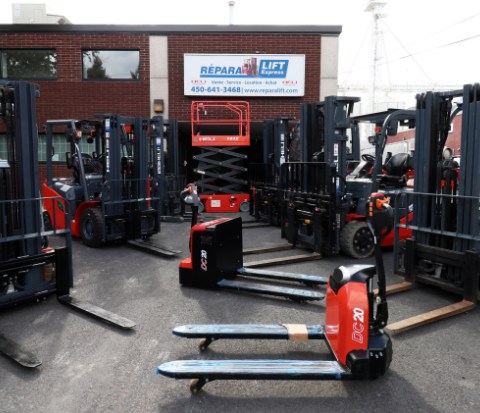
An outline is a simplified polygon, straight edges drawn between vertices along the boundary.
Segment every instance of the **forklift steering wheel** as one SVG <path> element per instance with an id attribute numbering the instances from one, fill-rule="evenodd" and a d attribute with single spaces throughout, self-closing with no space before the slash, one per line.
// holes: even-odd
<path id="1" fill-rule="evenodd" d="M 376 159 L 375 156 L 374 156 L 370 154 L 362 154 L 361 156 L 362 160 L 373 164 L 374 163 Z"/>

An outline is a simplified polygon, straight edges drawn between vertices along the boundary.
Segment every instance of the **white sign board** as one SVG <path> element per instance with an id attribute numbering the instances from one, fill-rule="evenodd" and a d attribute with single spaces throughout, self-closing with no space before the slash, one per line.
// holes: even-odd
<path id="1" fill-rule="evenodd" d="M 305 70 L 305 55 L 277 55 L 255 54 L 251 55 L 243 54 L 228 55 L 224 54 L 184 54 L 184 94 L 190 96 L 252 96 L 273 97 L 286 96 L 284 97 L 304 96 Z"/>

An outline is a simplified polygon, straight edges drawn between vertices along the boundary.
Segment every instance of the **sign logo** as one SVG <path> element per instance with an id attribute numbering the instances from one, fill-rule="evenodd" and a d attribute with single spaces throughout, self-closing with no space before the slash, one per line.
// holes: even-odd
<path id="1" fill-rule="evenodd" d="M 217 77 L 232 78 L 243 78 L 247 77 L 268 78 L 286 78 L 289 63 L 289 59 L 262 59 L 257 63 L 257 58 L 244 59 L 243 66 L 218 66 L 212 65 L 200 67 L 200 78 L 213 78 Z"/>
<path id="2" fill-rule="evenodd" d="M 260 60 L 259 76 L 262 77 L 281 78 L 285 78 L 287 74 L 288 65 L 289 61 L 287 60 Z"/>
<path id="3" fill-rule="evenodd" d="M 185 53 L 184 58 L 184 95 L 189 96 L 266 96 L 270 97 L 285 96 L 291 97 L 298 96 L 304 96 L 305 80 L 305 55 L 289 54 L 198 54 Z"/>
<path id="4" fill-rule="evenodd" d="M 360 308 L 356 307 L 353 310 L 352 340 L 361 344 L 364 342 L 364 334 L 363 334 L 365 330 L 364 323 L 365 318 L 364 315 L 364 310 Z"/>
<path id="5" fill-rule="evenodd" d="M 207 251 L 205 250 L 201 250 L 200 255 L 200 266 L 201 270 L 206 271 L 207 271 L 208 267 L 207 266 Z"/>

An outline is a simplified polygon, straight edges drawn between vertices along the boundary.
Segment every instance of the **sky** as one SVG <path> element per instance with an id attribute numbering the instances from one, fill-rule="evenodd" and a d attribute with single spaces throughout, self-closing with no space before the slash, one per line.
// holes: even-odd
<path id="1" fill-rule="evenodd" d="M 361 86 L 367 88 L 375 77 L 376 86 L 390 91 L 393 100 L 396 93 L 404 99 L 411 97 L 413 105 L 416 92 L 440 89 L 456 89 L 467 83 L 480 82 L 480 4 L 469 0 L 384 0 L 383 15 L 378 24 L 376 73 L 373 77 L 373 43 L 374 24 L 372 14 L 365 11 L 369 0 L 297 0 L 288 2 L 276 0 L 235 0 L 232 24 L 287 25 L 341 25 L 342 29 L 339 42 L 339 86 L 344 91 Z M 74 24 L 230 24 L 230 12 L 227 0 L 138 0 L 126 3 L 112 0 L 74 0 L 16 1 L 0 0 L 0 24 L 12 23 L 12 3 L 46 3 L 48 13 L 64 15 Z"/>

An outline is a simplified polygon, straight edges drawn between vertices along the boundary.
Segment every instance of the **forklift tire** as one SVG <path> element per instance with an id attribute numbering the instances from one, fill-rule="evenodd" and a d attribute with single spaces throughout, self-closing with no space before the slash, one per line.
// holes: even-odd
<path id="1" fill-rule="evenodd" d="M 86 208 L 83 212 L 80 219 L 80 227 L 81 237 L 84 244 L 90 247 L 98 247 L 102 245 L 103 241 L 104 221 L 101 210 L 98 208 Z"/>
<path id="2" fill-rule="evenodd" d="M 43 221 L 43 226 L 45 231 L 52 231 L 53 229 L 53 225 L 49 214 L 48 211 L 43 211 L 42 215 Z"/>
<path id="3" fill-rule="evenodd" d="M 340 234 L 340 246 L 342 251 L 347 255 L 357 259 L 366 258 L 372 255 L 374 251 L 374 238 L 370 229 L 365 221 L 351 221 L 345 225 Z"/>

